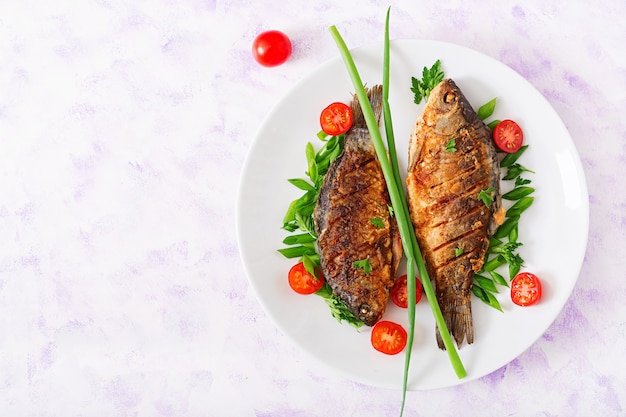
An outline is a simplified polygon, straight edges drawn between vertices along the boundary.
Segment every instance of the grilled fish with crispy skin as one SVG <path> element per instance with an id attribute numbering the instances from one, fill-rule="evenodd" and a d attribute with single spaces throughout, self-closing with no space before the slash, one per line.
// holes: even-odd
<path id="1" fill-rule="evenodd" d="M 417 121 L 410 139 L 407 190 L 410 214 L 430 278 L 434 279 L 437 299 L 447 326 L 459 347 L 465 339 L 468 344 L 473 343 L 474 335 L 471 309 L 472 283 L 475 272 L 481 269 L 492 235 L 503 218 L 499 188 L 499 164 L 496 151 L 489 130 L 475 112 L 461 91 L 452 80 L 446 79 L 433 89 L 421 116 Z M 492 197 L 494 202 L 485 202 L 478 198 L 482 190 Z M 437 328 L 437 341 L 440 348 L 444 348 L 440 334 Z"/>
<path id="2" fill-rule="evenodd" d="M 346 134 L 343 152 L 331 164 L 325 176 L 314 213 L 314 220 L 321 266 L 324 277 L 336 295 L 345 303 L 352 312 L 368 326 L 373 326 L 383 315 L 402 253 L 402 247 L 396 221 L 389 211 L 391 204 L 383 174 L 356 95 L 351 102 L 353 114 L 353 126 Z M 379 85 L 368 90 L 368 97 L 378 121 L 381 113 L 382 90 Z"/>

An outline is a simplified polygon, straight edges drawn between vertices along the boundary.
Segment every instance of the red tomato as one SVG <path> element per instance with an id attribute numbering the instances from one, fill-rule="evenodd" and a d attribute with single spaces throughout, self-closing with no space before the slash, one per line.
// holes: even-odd
<path id="1" fill-rule="evenodd" d="M 388 355 L 394 355 L 400 352 L 405 348 L 407 341 L 407 333 L 403 327 L 396 323 L 388 321 L 380 321 L 372 328 L 371 339 L 372 346 L 377 350 Z"/>
<path id="2" fill-rule="evenodd" d="M 284 63 L 291 55 L 292 49 L 292 45 L 289 37 L 282 32 L 275 30 L 271 30 L 260 33 L 253 41 L 252 53 L 255 60 L 260 64 L 267 67 L 273 67 Z"/>
<path id="3" fill-rule="evenodd" d="M 541 283 L 538 277 L 532 273 L 522 272 L 515 276 L 511 283 L 511 298 L 514 303 L 520 306 L 529 306 L 535 304 L 540 300 L 542 293 Z"/>
<path id="4" fill-rule="evenodd" d="M 322 130 L 329 135 L 334 136 L 342 134 L 348 131 L 352 125 L 353 119 L 353 115 L 350 106 L 340 102 L 336 102 L 331 104 L 323 110 L 320 116 L 320 122 Z"/>
<path id="5" fill-rule="evenodd" d="M 399 307 L 404 308 L 408 308 L 408 295 L 407 278 L 406 274 L 399 277 L 395 282 L 391 290 L 391 297 L 393 302 Z M 415 278 L 416 282 L 415 286 L 416 288 L 416 304 L 421 300 L 423 290 L 422 285 L 419 279 Z"/>
<path id="6" fill-rule="evenodd" d="M 493 136 L 496 146 L 501 150 L 508 153 L 514 153 L 523 145 L 523 131 L 517 123 L 511 120 L 504 120 L 496 125 L 493 132 Z"/>
<path id="7" fill-rule="evenodd" d="M 302 261 L 291 268 L 288 274 L 288 280 L 289 284 L 294 291 L 300 294 L 306 295 L 314 293 L 323 287 L 324 281 L 323 277 L 316 277 L 309 273 L 305 268 Z"/>

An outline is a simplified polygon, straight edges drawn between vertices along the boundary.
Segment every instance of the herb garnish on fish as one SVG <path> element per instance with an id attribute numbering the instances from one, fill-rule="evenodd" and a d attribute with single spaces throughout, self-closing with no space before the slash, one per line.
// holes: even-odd
<path id="1" fill-rule="evenodd" d="M 420 79 L 413 77 L 411 78 L 412 85 L 411 90 L 414 94 L 414 100 L 415 104 L 420 104 L 421 101 L 427 99 L 432 89 L 442 81 L 444 77 L 444 73 L 441 69 L 441 64 L 440 60 L 437 60 L 430 69 L 424 66 L 422 73 L 422 78 Z"/>

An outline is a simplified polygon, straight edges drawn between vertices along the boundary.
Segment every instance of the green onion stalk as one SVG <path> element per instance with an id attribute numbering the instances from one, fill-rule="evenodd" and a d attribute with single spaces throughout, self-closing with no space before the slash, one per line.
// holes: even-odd
<path id="1" fill-rule="evenodd" d="M 383 79 L 383 115 L 389 149 L 389 157 L 381 135 L 379 127 L 362 81 L 350 52 L 335 26 L 331 26 L 329 30 L 337 45 L 355 89 L 356 94 L 361 106 L 385 179 L 397 222 L 407 262 L 407 273 L 409 277 L 414 276 L 414 269 L 416 265 L 425 292 L 453 368 L 458 378 L 466 377 L 466 372 L 450 335 L 439 306 L 422 257 L 411 221 L 399 171 L 391 121 L 391 114 L 388 102 L 389 80 L 389 38 L 388 31 L 389 13 L 388 9 L 385 30 Z M 408 278 L 407 283 L 409 295 L 408 311 L 409 317 L 409 328 L 407 344 L 403 384 L 403 396 L 402 409 L 404 409 L 408 379 L 408 373 L 414 333 L 415 313 L 415 294 L 416 290 L 414 280 Z"/>

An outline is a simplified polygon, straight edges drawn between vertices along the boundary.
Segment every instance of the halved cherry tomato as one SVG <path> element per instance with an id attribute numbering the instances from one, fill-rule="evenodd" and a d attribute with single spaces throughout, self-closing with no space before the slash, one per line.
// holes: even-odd
<path id="1" fill-rule="evenodd" d="M 404 308 L 408 308 L 408 295 L 407 278 L 406 274 L 399 277 L 395 282 L 391 290 L 391 297 L 393 302 L 399 307 Z M 415 278 L 416 282 L 415 286 L 416 290 L 416 304 L 421 300 L 423 290 L 421 282 L 418 278 Z"/>
<path id="2" fill-rule="evenodd" d="M 535 304 L 540 300 L 542 293 L 541 282 L 537 276 L 528 272 L 522 272 L 515 276 L 511 283 L 511 298 L 514 303 L 520 306 L 529 306 Z"/>
<path id="3" fill-rule="evenodd" d="M 407 341 L 407 331 L 399 324 L 388 321 L 380 321 L 372 328 L 371 339 L 372 346 L 377 350 L 388 355 L 394 355 L 400 352 L 405 348 Z"/>
<path id="4" fill-rule="evenodd" d="M 288 36 L 282 32 L 275 30 L 271 30 L 260 33 L 253 41 L 252 53 L 255 60 L 260 64 L 267 67 L 273 67 L 284 63 L 291 56 L 292 50 L 292 45 Z"/>
<path id="5" fill-rule="evenodd" d="M 294 291 L 300 294 L 306 295 L 314 293 L 323 287 L 324 281 L 323 276 L 316 277 L 309 273 L 305 268 L 303 262 L 300 262 L 291 268 L 288 274 L 288 280 L 289 284 Z"/>
<path id="6" fill-rule="evenodd" d="M 320 117 L 320 124 L 322 129 L 326 134 L 334 136 L 342 134 L 348 131 L 352 125 L 353 121 L 353 114 L 350 106 L 340 102 L 336 102 L 331 104 L 322 111 Z"/>
<path id="7" fill-rule="evenodd" d="M 493 133 L 493 138 L 496 145 L 502 151 L 509 153 L 514 153 L 523 145 L 523 132 L 519 125 L 515 121 L 509 120 L 503 120 L 495 126 Z"/>

